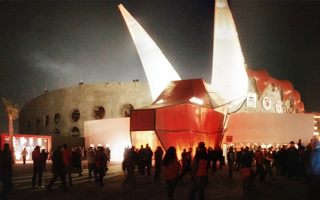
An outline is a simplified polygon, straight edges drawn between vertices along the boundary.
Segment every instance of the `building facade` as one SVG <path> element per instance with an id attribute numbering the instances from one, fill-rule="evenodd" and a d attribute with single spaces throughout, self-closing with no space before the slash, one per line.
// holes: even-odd
<path id="1" fill-rule="evenodd" d="M 147 84 L 135 80 L 132 82 L 115 82 L 96 84 L 85 84 L 81 83 L 77 86 L 63 88 L 52 91 L 46 91 L 41 95 L 27 103 L 21 110 L 19 120 L 19 133 L 26 133 L 59 136 L 83 137 L 84 125 L 84 121 L 124 117 L 129 117 L 132 109 L 146 106 L 152 102 L 151 95 Z"/>

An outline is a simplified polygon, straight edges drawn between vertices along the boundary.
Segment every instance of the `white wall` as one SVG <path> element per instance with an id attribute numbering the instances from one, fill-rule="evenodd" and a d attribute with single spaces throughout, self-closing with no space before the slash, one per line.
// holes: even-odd
<path id="1" fill-rule="evenodd" d="M 308 143 L 313 136 L 314 128 L 314 114 L 288 114 L 266 113 L 235 113 L 230 115 L 226 133 L 224 135 L 224 144 L 226 141 L 226 136 L 232 136 L 233 140 L 233 143 L 243 142 L 244 143 L 259 143 L 270 144 L 279 143 L 279 144 L 292 142 L 293 140 L 296 144 L 300 138 L 304 144 L 308 144 Z"/>
<path id="2" fill-rule="evenodd" d="M 115 160 L 120 161 L 123 159 L 123 151 L 126 146 L 131 146 L 130 135 L 130 118 L 118 118 L 98 120 L 86 121 L 84 123 L 84 134 L 86 147 L 92 145 L 96 146 L 101 145 L 105 147 L 108 146 L 111 148 L 111 160 Z"/>

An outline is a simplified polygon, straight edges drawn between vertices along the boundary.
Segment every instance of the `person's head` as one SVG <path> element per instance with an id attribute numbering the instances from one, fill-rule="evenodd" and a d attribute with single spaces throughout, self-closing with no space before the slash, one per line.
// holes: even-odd
<path id="1" fill-rule="evenodd" d="M 163 160 L 163 165 L 166 166 L 167 166 L 172 162 L 176 160 L 177 160 L 176 148 L 172 146 L 170 146 L 166 152 L 166 153 Z"/>
<path id="2" fill-rule="evenodd" d="M 198 149 L 205 149 L 205 143 L 203 142 L 199 142 L 198 145 Z"/>
<path id="3" fill-rule="evenodd" d="M 290 143 L 290 147 L 294 147 L 294 143 L 295 145 L 294 141 L 291 141 Z"/>
<path id="4" fill-rule="evenodd" d="M 37 146 L 33 149 L 36 151 L 39 151 L 40 153 L 40 148 L 41 147 Z"/>

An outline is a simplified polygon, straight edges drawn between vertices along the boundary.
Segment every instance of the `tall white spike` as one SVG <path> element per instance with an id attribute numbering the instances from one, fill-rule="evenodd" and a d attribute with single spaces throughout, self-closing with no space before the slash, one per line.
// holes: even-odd
<path id="1" fill-rule="evenodd" d="M 212 79 L 211 83 L 214 90 L 216 92 L 227 102 L 232 102 L 242 100 L 246 97 L 248 89 L 248 77 L 245 68 L 245 64 L 238 36 L 233 18 L 227 2 L 227 0 L 216 0 L 215 3 L 214 29 L 213 60 Z"/>
<path id="2" fill-rule="evenodd" d="M 119 6 L 118 6 L 126 23 L 136 47 L 145 72 L 148 80 L 151 94 L 154 101 L 160 94 L 167 85 L 170 82 L 174 80 L 181 80 L 178 74 L 163 54 L 160 49 L 152 39 L 142 27 L 131 15 L 124 7 L 121 3 Z"/>

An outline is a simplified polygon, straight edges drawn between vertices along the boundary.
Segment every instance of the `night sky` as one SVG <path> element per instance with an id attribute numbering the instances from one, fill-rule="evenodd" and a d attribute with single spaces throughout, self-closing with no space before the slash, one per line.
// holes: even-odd
<path id="1" fill-rule="evenodd" d="M 86 83 L 98 83 L 110 81 L 131 81 L 135 79 L 147 81 L 142 66 L 128 30 L 117 6 L 121 2 L 151 36 L 183 79 L 196 78 L 202 78 L 206 81 L 210 82 L 212 65 L 213 15 L 214 5 L 213 1 L 199 0 L 190 1 L 174 0 L 136 0 L 124 1 L 108 0 L 110 1 L 82 2 L 71 1 L 65 2 L 0 2 L 0 97 L 5 97 L 23 106 L 26 102 L 42 94 L 45 88 L 52 90 L 64 87 L 77 85 L 81 79 Z M 266 69 L 270 75 L 278 79 L 286 79 L 292 82 L 294 86 L 300 93 L 307 112 L 320 111 L 320 97 L 318 88 L 320 84 L 320 2 L 312 1 L 249 1 L 231 0 L 229 3 L 234 16 L 242 48 L 247 65 L 253 69 Z M 2 105 L 0 111 L 0 132 L 7 131 L 7 126 Z"/>

